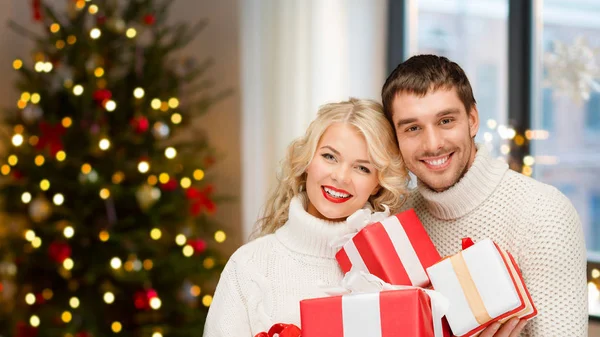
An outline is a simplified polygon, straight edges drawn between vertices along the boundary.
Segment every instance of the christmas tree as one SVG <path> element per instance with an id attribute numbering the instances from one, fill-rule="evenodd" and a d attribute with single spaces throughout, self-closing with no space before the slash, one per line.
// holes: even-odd
<path id="1" fill-rule="evenodd" d="M 227 94 L 210 88 L 212 81 L 205 78 L 210 63 L 184 59 L 180 51 L 206 23 L 193 25 L 169 23 L 166 18 L 171 1 L 143 0 L 65 0 L 62 8 L 53 7 L 39 0 L 32 0 L 32 14 L 41 34 L 12 21 L 11 26 L 19 33 L 35 40 L 35 49 L 31 58 L 15 59 L 12 65 L 19 74 L 17 104 L 5 114 L 4 125 L 8 127 L 0 170 L 3 178 L 0 189 L 4 212 L 0 248 L 0 335 L 24 337 L 89 336 L 200 336 L 224 260 L 218 256 L 218 244 L 225 240 L 225 234 L 213 218 L 218 200 L 209 181 L 216 154 L 201 133 L 191 129 L 190 121 Z"/>

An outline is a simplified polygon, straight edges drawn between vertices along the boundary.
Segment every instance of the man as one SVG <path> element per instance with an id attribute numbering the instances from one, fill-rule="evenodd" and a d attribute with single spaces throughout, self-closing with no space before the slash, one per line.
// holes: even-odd
<path id="1" fill-rule="evenodd" d="M 476 241 L 489 238 L 514 255 L 538 311 L 538 316 L 528 322 L 514 319 L 502 325 L 495 323 L 482 332 L 481 337 L 511 337 L 520 336 L 538 337 L 561 336 L 587 336 L 588 319 L 586 277 L 586 253 L 581 223 L 571 203 L 555 188 L 510 170 L 507 164 L 491 157 L 485 146 L 475 144 L 474 139 L 479 127 L 479 119 L 476 104 L 468 78 L 460 67 L 446 58 L 432 55 L 413 56 L 398 66 L 387 79 L 382 91 L 382 98 L 385 111 L 396 132 L 399 148 L 407 167 L 418 179 L 418 185 L 407 201 L 406 208 L 414 208 L 442 256 L 454 254 L 460 249 L 461 238 L 470 237 Z"/>

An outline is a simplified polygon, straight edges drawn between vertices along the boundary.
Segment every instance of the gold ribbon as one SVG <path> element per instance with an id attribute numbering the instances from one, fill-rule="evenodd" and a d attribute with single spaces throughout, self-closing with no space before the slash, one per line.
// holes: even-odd
<path id="1" fill-rule="evenodd" d="M 461 252 L 451 257 L 450 256 L 450 261 L 471 310 L 477 322 L 482 325 L 492 320 L 484 305 L 483 301 L 477 289 Z"/>

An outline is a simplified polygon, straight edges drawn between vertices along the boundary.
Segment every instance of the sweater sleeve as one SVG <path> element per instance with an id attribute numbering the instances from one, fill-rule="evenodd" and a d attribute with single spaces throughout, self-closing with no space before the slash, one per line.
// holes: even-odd
<path id="1" fill-rule="evenodd" d="M 251 337 L 252 334 L 249 322 L 247 304 L 240 285 L 239 270 L 237 263 L 234 259 L 230 259 L 226 265 L 222 273 L 218 284 L 207 316 L 203 334 L 203 337 Z"/>
<path id="2" fill-rule="evenodd" d="M 531 222 L 535 229 L 531 232 L 536 236 L 528 237 L 521 267 L 525 281 L 538 311 L 538 316 L 528 322 L 522 335 L 530 337 L 557 336 L 588 337 L 588 307 L 586 277 L 586 252 L 582 226 L 578 216 L 571 202 L 556 189 L 552 188 L 547 194 L 534 202 Z"/>

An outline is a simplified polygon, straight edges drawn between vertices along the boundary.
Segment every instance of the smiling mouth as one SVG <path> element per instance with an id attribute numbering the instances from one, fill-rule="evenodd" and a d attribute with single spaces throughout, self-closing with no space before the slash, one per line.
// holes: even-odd
<path id="1" fill-rule="evenodd" d="M 341 203 L 349 200 L 349 199 L 353 196 L 345 191 L 336 189 L 335 189 L 331 187 L 321 186 L 322 192 L 325 198 L 330 201 L 336 203 Z"/>
<path id="2" fill-rule="evenodd" d="M 448 154 L 448 155 L 431 159 L 422 159 L 421 162 L 423 162 L 429 169 L 434 170 L 442 170 L 448 167 L 451 162 L 452 157 L 454 153 L 453 153 Z"/>

